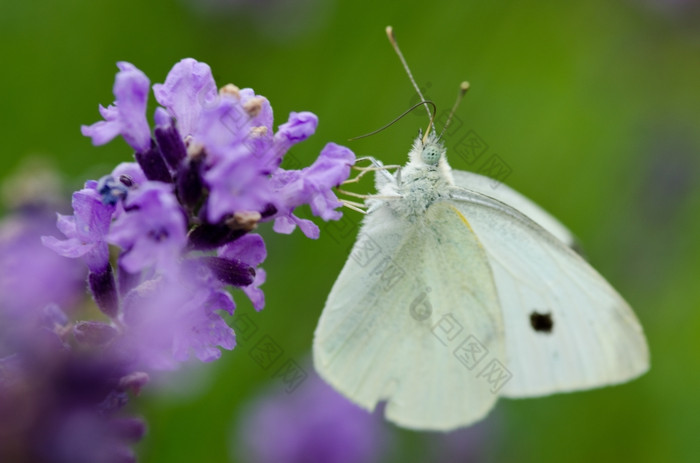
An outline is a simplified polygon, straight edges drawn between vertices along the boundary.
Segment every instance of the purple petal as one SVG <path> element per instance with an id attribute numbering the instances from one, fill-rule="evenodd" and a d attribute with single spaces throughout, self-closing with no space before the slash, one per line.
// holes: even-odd
<path id="1" fill-rule="evenodd" d="M 231 302 L 225 302 L 223 307 L 212 304 L 223 302 L 219 288 L 207 285 L 212 279 L 200 275 L 198 270 L 207 270 L 202 266 L 180 267 L 181 272 L 173 272 L 170 277 L 146 281 L 129 293 L 124 302 L 124 322 L 128 329 L 127 335 L 122 348 L 138 358 L 138 364 L 151 368 L 162 369 L 174 369 L 179 362 L 187 360 L 192 353 L 202 361 L 211 361 L 219 358 L 221 354 L 218 348 L 232 349 L 235 345 L 235 337 L 233 331 L 215 310 L 228 306 Z"/>
<path id="2" fill-rule="evenodd" d="M 15 322 L 36 320 L 42 310 L 48 310 L 47 305 L 54 303 L 62 307 L 73 308 L 84 297 L 86 268 L 83 263 L 63 257 L 44 245 L 40 236 L 55 232 L 53 212 L 36 209 L 31 209 L 24 212 L 6 216 L 0 222 L 0 321 L 0 344 L 8 329 L 16 333 L 21 332 L 20 324 Z M 52 236 L 47 238 L 63 243 Z"/>
<path id="3" fill-rule="evenodd" d="M 97 242 L 102 241 L 110 226 L 112 215 L 115 209 L 114 207 L 104 204 L 100 195 L 94 189 L 86 188 L 73 193 L 72 204 L 74 210 L 75 226 L 76 235 L 85 242 Z"/>
<path id="4" fill-rule="evenodd" d="M 258 268 L 256 274 L 255 279 L 251 285 L 242 288 L 243 291 L 248 297 L 251 301 L 255 310 L 258 311 L 262 310 L 264 308 L 265 302 L 264 292 L 259 288 L 266 280 L 266 273 L 263 268 Z"/>
<path id="5" fill-rule="evenodd" d="M 75 220 L 73 216 L 68 216 L 58 213 L 57 212 L 57 217 L 56 226 L 64 235 L 69 236 L 73 236 L 76 234 L 75 225 Z"/>
<path id="6" fill-rule="evenodd" d="M 106 108 L 100 105 L 100 112 L 105 120 L 97 122 L 89 126 L 81 126 L 82 135 L 92 137 L 93 144 L 100 145 L 107 143 L 120 134 L 131 147 L 138 152 L 150 149 L 150 129 L 146 116 L 146 107 L 150 82 L 146 75 L 131 64 L 126 62 L 117 63 L 120 70 L 116 76 L 113 91 L 116 99 L 114 104 Z"/>
<path id="7" fill-rule="evenodd" d="M 306 237 L 313 239 L 317 239 L 320 235 L 320 229 L 312 221 L 299 218 L 290 213 L 288 216 L 281 216 L 276 218 L 273 226 L 273 230 L 278 233 L 285 234 L 289 234 L 293 232 L 297 225 L 298 225 Z"/>
<path id="8" fill-rule="evenodd" d="M 275 220 L 274 231 L 281 233 L 289 233 L 293 230 L 295 225 L 299 225 L 306 236 L 314 238 L 318 237 L 319 232 L 317 227 L 308 221 L 304 221 L 292 215 L 295 208 L 303 204 L 309 204 L 313 214 L 320 217 L 324 220 L 337 220 L 343 215 L 336 209 L 342 205 L 333 192 L 332 188 L 339 185 L 349 177 L 351 165 L 355 162 L 355 155 L 349 149 L 329 142 L 324 148 L 312 166 L 298 171 L 286 171 L 280 168 L 272 175 L 272 184 L 275 191 L 275 205 L 277 209 Z"/>
<path id="9" fill-rule="evenodd" d="M 349 463 L 375 463 L 394 460 L 391 453 L 393 439 L 392 430 L 384 424 L 380 413 L 370 413 L 347 400 L 315 374 L 311 365 L 292 362 L 289 367 L 299 379 L 286 385 L 289 389 L 268 392 L 250 405 L 239 420 L 236 450 L 241 461 L 253 461 L 257 463 L 298 462 Z M 274 445 L 270 445 L 269 436 L 275 436 Z"/>
<path id="10" fill-rule="evenodd" d="M 107 238 L 109 242 L 117 245 L 125 250 L 119 262 L 128 272 L 135 273 L 150 266 L 160 271 L 167 271 L 175 265 L 186 243 L 186 221 L 178 202 L 172 191 L 172 186 L 158 182 L 145 182 L 141 187 L 131 192 L 126 200 L 126 212 L 120 215 L 114 222 Z"/>
<path id="11" fill-rule="evenodd" d="M 271 116 L 272 112 L 269 103 L 265 98 L 252 94 L 246 98 L 242 98 L 243 90 L 240 97 L 226 96 L 220 98 L 216 104 L 202 111 L 194 135 L 196 141 L 204 146 L 207 153 L 209 164 L 214 164 L 221 160 L 237 159 L 241 157 L 254 156 L 260 160 L 261 167 L 265 165 L 265 160 L 271 156 L 269 152 L 272 148 Z M 257 101 L 259 106 L 259 113 L 254 117 L 245 109 L 246 102 Z"/>
<path id="12" fill-rule="evenodd" d="M 217 88 L 208 65 L 197 61 L 191 58 L 186 58 L 177 63 L 170 71 L 164 84 L 154 84 L 153 89 L 156 100 L 170 111 L 171 115 L 177 120 L 177 128 L 182 136 L 192 135 L 202 110 L 212 105 L 217 97 Z"/>
<path id="13" fill-rule="evenodd" d="M 355 161 L 355 156 L 353 152 L 347 148 L 333 143 L 328 143 L 321 152 L 318 159 L 308 168 L 304 170 L 306 179 L 312 182 L 320 188 L 328 188 L 338 186 L 349 177 L 351 167 Z"/>
<path id="14" fill-rule="evenodd" d="M 291 234 L 296 228 L 296 224 L 290 217 L 286 216 L 280 216 L 275 219 L 273 227 L 274 231 L 281 234 Z"/>
<path id="15" fill-rule="evenodd" d="M 315 133 L 318 123 L 318 117 L 313 113 L 304 111 L 299 113 L 295 112 L 290 113 L 289 119 L 287 123 L 281 125 L 275 135 L 275 143 L 280 146 L 286 151 L 291 146 L 306 139 Z"/>
<path id="16" fill-rule="evenodd" d="M 168 111 L 161 107 L 157 107 L 154 113 L 154 119 L 156 126 L 164 128 L 170 128 L 173 121 L 172 117 Z M 160 85 L 155 83 L 154 88 L 156 85 Z"/>
<path id="17" fill-rule="evenodd" d="M 64 240 L 59 240 L 58 238 L 51 236 L 42 236 L 41 239 L 42 244 L 63 257 L 74 258 L 78 258 L 83 256 L 94 249 L 95 244 L 84 244 L 76 238 L 72 238 Z"/>
<path id="18" fill-rule="evenodd" d="M 247 264 L 252 267 L 256 267 L 265 260 L 267 254 L 263 238 L 257 234 L 247 234 L 234 241 L 223 246 L 218 253 L 219 257 L 231 259 L 237 259 Z"/>
<path id="19" fill-rule="evenodd" d="M 234 313 L 235 308 L 235 304 L 233 299 L 231 295 L 228 291 L 224 290 L 220 290 L 216 291 L 212 291 L 208 300 L 207 301 L 207 305 L 208 309 L 212 312 L 218 310 L 222 310 L 226 312 L 231 315 Z M 255 281 L 252 283 L 255 284 Z"/>
<path id="20" fill-rule="evenodd" d="M 311 239 L 318 239 L 320 232 L 319 228 L 314 222 L 310 220 L 297 218 L 296 216 L 292 215 L 292 220 L 294 220 L 301 230 L 303 234 L 307 237 Z"/>
<path id="21" fill-rule="evenodd" d="M 343 205 L 337 198 L 333 192 L 329 190 L 325 190 L 313 195 L 309 203 L 312 213 L 316 216 L 321 217 L 324 221 L 335 220 L 339 220 L 342 216 L 342 212 L 335 210 Z"/>
<path id="22" fill-rule="evenodd" d="M 114 87 L 114 93 L 120 116 L 121 133 L 127 143 L 138 152 L 147 151 L 151 145 L 150 129 L 146 116 L 146 108 L 150 86 L 150 81 L 144 73 L 128 62 L 119 62 L 117 64 L 121 71 L 117 75 Z"/>
<path id="23" fill-rule="evenodd" d="M 253 211 L 263 211 L 268 204 L 272 202 L 274 198 L 270 183 L 258 159 L 252 156 L 235 159 L 228 159 L 220 162 L 204 174 L 204 179 L 210 189 L 207 212 L 209 222 L 216 223 L 225 216 L 236 212 Z"/>
<path id="24" fill-rule="evenodd" d="M 121 133 L 121 126 L 118 120 L 118 110 L 115 106 L 111 105 L 106 108 L 105 109 L 101 104 L 98 109 L 105 120 L 96 122 L 91 125 L 81 125 L 81 132 L 83 136 L 91 137 L 94 145 L 99 146 L 108 143 Z"/>
<path id="25" fill-rule="evenodd" d="M 74 193 L 72 199 L 74 212 L 73 216 L 58 215 L 57 226 L 66 236 L 67 240 L 59 240 L 53 237 L 47 237 L 41 241 L 59 254 L 70 258 L 83 257 L 91 271 L 100 271 L 108 264 L 109 252 L 105 238 L 110 226 L 115 207 L 102 202 L 101 196 L 92 188 L 85 188 Z"/>

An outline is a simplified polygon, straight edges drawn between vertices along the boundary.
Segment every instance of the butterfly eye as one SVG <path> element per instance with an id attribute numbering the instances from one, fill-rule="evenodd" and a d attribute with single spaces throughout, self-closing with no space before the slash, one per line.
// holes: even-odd
<path id="1" fill-rule="evenodd" d="M 440 156 L 440 152 L 436 146 L 432 145 L 427 145 L 423 150 L 421 155 L 422 159 L 426 164 L 431 165 L 435 165 L 439 162 Z"/>

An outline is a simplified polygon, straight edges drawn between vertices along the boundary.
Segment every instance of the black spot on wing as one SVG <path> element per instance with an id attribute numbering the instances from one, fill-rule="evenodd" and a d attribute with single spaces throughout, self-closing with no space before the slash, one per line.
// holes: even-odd
<path id="1" fill-rule="evenodd" d="M 551 313 L 540 313 L 533 311 L 530 315 L 530 323 L 533 329 L 537 332 L 547 333 L 551 333 L 554 325 L 554 322 L 552 318 Z"/>

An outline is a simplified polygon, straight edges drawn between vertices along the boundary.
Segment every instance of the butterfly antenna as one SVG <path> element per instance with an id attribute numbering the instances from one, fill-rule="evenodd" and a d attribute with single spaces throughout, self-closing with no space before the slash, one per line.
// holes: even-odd
<path id="1" fill-rule="evenodd" d="M 460 85 L 460 90 L 456 100 L 450 112 L 447 120 L 438 138 L 441 139 L 444 133 L 448 127 L 455 113 L 466 93 L 469 89 L 470 85 L 467 81 L 463 81 Z"/>
<path id="2" fill-rule="evenodd" d="M 370 136 L 380 132 L 384 130 L 392 125 L 412 111 L 416 108 L 422 105 L 431 106 L 433 110 L 432 113 L 428 112 L 431 116 L 431 123 L 435 116 L 436 110 L 436 106 L 430 99 L 425 101 L 421 101 L 415 104 L 405 111 L 400 115 L 390 122 L 382 127 L 366 134 L 365 134 L 348 139 L 350 141 L 352 141 Z"/>
<path id="3" fill-rule="evenodd" d="M 386 32 L 387 36 L 391 44 L 398 56 L 411 82 L 423 103 L 426 103 L 426 100 L 423 95 L 413 76 L 411 71 L 399 47 L 393 32 L 392 26 L 386 26 Z M 425 104 L 425 107 L 431 120 L 428 129 L 426 133 L 429 131 L 432 125 L 433 116 L 432 116 L 427 104 Z"/>

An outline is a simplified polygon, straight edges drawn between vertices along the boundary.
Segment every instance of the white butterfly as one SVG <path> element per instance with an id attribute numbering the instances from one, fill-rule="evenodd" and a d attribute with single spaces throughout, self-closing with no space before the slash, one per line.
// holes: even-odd
<path id="1" fill-rule="evenodd" d="M 324 379 L 352 401 L 369 410 L 386 400 L 385 417 L 403 427 L 427 430 L 450 430 L 483 419 L 499 397 L 531 397 L 621 383 L 643 374 L 649 367 L 648 347 L 640 325 L 629 305 L 572 247 L 574 240 L 568 229 L 532 201 L 504 185 L 492 189 L 493 180 L 474 173 L 450 170 L 442 143 L 433 130 L 426 138 L 417 137 L 405 167 L 391 175 L 377 162 L 376 194 L 366 201 L 368 210 L 351 254 L 330 293 L 315 333 L 313 351 L 315 368 Z"/>
<path id="2" fill-rule="evenodd" d="M 574 239 L 568 230 L 540 207 L 504 184 L 493 190 L 492 179 L 468 172 L 450 170 L 441 144 L 433 133 L 426 140 L 416 139 L 407 165 L 395 175 L 378 171 L 378 199 L 369 199 L 369 209 L 352 253 L 331 291 L 316 330 L 314 342 L 314 362 L 319 375 L 354 402 L 371 411 L 379 401 L 387 400 L 386 417 L 400 426 L 418 429 L 449 430 L 478 421 L 491 409 L 498 397 L 529 397 L 619 383 L 634 378 L 649 369 L 648 348 L 640 325 L 626 301 L 582 258 L 570 248 Z"/>

